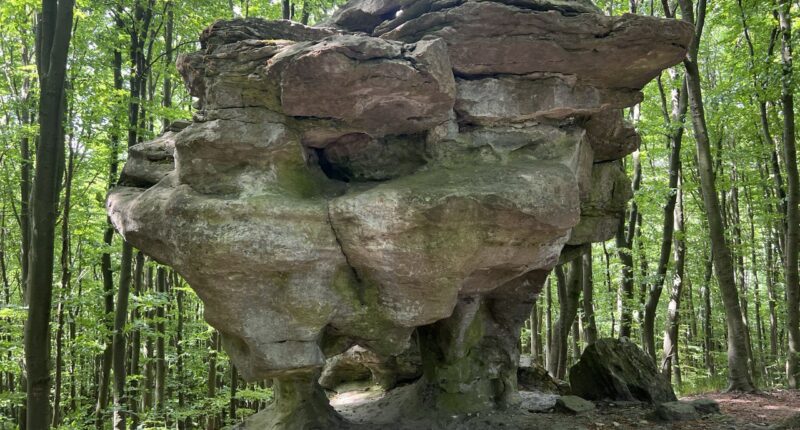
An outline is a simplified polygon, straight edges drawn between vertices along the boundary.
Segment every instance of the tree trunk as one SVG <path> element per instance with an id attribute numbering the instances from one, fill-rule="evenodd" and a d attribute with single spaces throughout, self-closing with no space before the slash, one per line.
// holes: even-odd
<path id="1" fill-rule="evenodd" d="M 108 402 L 108 393 L 112 363 L 113 325 L 111 317 L 114 311 L 113 294 L 113 274 L 110 251 L 105 251 L 101 256 L 101 271 L 103 283 L 104 301 L 104 319 L 108 334 L 102 356 L 102 362 L 95 413 L 95 424 L 97 430 L 103 430 L 104 415 Z M 116 131 L 117 127 L 113 127 L 110 137 L 111 145 L 111 151 L 109 165 L 108 188 L 113 187 L 117 180 L 118 166 L 118 154 L 120 137 Z M 120 50 L 115 50 L 113 56 L 113 65 L 114 87 L 116 91 L 121 91 L 123 87 L 122 68 L 122 58 Z M 109 218 L 107 216 L 104 237 L 105 249 L 110 249 L 113 243 L 114 229 Z"/>
<path id="2" fill-rule="evenodd" d="M 703 331 L 704 335 L 703 342 L 704 362 L 708 376 L 712 376 L 716 374 L 715 369 L 715 365 L 712 354 L 713 348 L 713 329 L 711 315 L 710 285 L 712 275 L 713 259 L 709 256 L 706 263 L 703 286 L 701 288 L 701 293 L 703 301 Z"/>
<path id="3" fill-rule="evenodd" d="M 59 186 L 64 163 L 63 119 L 64 115 L 65 80 L 69 46 L 72 34 L 72 24 L 74 0 L 43 0 L 36 42 L 37 62 L 40 84 L 39 121 L 39 134 L 34 181 L 30 205 L 31 214 L 30 249 L 27 278 L 28 300 L 28 314 L 24 331 L 25 362 L 27 373 L 27 398 L 26 427 L 33 430 L 46 429 L 50 422 L 49 398 L 51 377 L 49 364 L 50 352 L 50 317 L 51 311 L 55 232 Z"/>
<path id="4" fill-rule="evenodd" d="M 662 112 L 667 129 L 671 130 L 668 137 L 671 150 L 669 158 L 669 183 L 670 192 L 663 210 L 663 234 L 661 243 L 659 260 L 656 270 L 656 278 L 650 286 L 648 297 L 645 307 L 643 327 L 643 348 L 655 361 L 657 354 L 655 343 L 655 318 L 669 263 L 672 256 L 672 246 L 675 223 L 675 210 L 677 197 L 680 192 L 678 188 L 681 165 L 681 151 L 684 119 L 687 109 L 686 81 L 682 78 L 681 89 L 671 91 L 671 115 L 668 111 L 664 89 L 659 76 L 658 86 L 662 102 Z M 679 79 L 677 73 L 673 71 L 670 75 L 673 80 Z M 679 312 L 676 307 L 675 312 Z"/>
<path id="5" fill-rule="evenodd" d="M 781 98 L 783 110 L 783 145 L 787 184 L 787 195 L 786 230 L 784 268 L 787 301 L 786 320 L 788 339 L 787 362 L 786 367 L 788 387 L 795 389 L 800 387 L 800 283 L 798 271 L 798 255 L 800 250 L 800 177 L 798 173 L 793 98 L 793 73 L 791 37 L 791 2 L 787 0 L 779 0 L 778 13 L 781 30 L 782 74 L 782 91 Z"/>
<path id="6" fill-rule="evenodd" d="M 683 207 L 683 202 L 681 186 L 681 181 L 679 181 L 677 192 L 677 199 L 675 209 L 675 229 L 677 234 L 674 240 L 674 273 L 668 308 L 667 322 L 664 333 L 663 348 L 663 358 L 661 364 L 661 371 L 667 381 L 672 380 L 672 369 L 674 368 L 675 384 L 681 385 L 681 375 L 678 363 L 678 339 L 680 320 L 680 312 L 681 298 L 684 284 L 685 254 Z"/>
<path id="7" fill-rule="evenodd" d="M 705 18 L 706 0 L 699 0 L 695 37 L 684 62 L 697 150 L 698 167 L 704 204 L 709 226 L 713 258 L 725 310 L 728 333 L 728 368 L 729 390 L 754 392 L 754 386 L 748 370 L 745 330 L 733 273 L 733 263 L 731 253 L 726 242 L 714 177 L 713 162 L 705 117 L 697 58 L 698 49 Z M 693 4 L 691 0 L 680 0 L 682 14 L 685 21 L 695 24 Z"/>
<path id="8" fill-rule="evenodd" d="M 64 314 L 65 301 L 69 293 L 71 276 L 71 255 L 69 225 L 70 217 L 72 182 L 74 170 L 74 152 L 71 145 L 68 148 L 68 164 L 65 181 L 65 194 L 62 212 L 61 230 L 62 242 L 60 262 L 61 266 L 61 288 L 57 311 L 55 375 L 55 388 L 53 402 L 53 418 L 52 423 L 53 427 L 59 427 L 61 420 L 61 408 L 62 376 L 64 364 L 63 353 L 63 343 L 65 319 Z"/>
<path id="9" fill-rule="evenodd" d="M 593 260 L 591 246 L 587 246 L 587 251 L 582 257 L 582 274 L 583 310 L 584 340 L 587 346 L 593 343 L 597 340 L 598 336 L 594 313 L 593 292 L 593 281 L 592 277 L 593 273 Z"/>
<path id="10" fill-rule="evenodd" d="M 618 311 L 620 315 L 620 321 L 619 338 L 629 338 L 631 335 L 632 311 L 634 292 L 633 259 L 632 246 L 637 223 L 639 217 L 638 208 L 635 202 L 632 202 L 627 231 L 625 229 L 625 224 L 621 222 L 616 237 L 616 243 L 621 264 L 621 281 L 618 296 Z M 634 194 L 638 191 L 641 181 L 642 173 L 639 150 L 632 154 L 634 172 L 632 186 Z"/>
<path id="11" fill-rule="evenodd" d="M 217 374 L 217 345 L 219 336 L 217 331 L 213 330 L 209 342 L 208 371 L 206 385 L 206 399 L 214 399 L 216 396 Z M 212 412 L 207 415 L 206 418 L 205 430 L 218 430 L 218 425 L 217 414 Z"/>
<path id="12" fill-rule="evenodd" d="M 166 369 L 165 354 L 165 313 L 164 306 L 160 304 L 156 308 L 156 334 L 155 359 L 156 363 L 155 368 L 155 409 L 157 414 L 162 417 L 165 412 Z M 166 294 L 166 285 L 167 281 L 166 270 L 164 267 L 158 267 L 156 284 L 158 293 L 162 301 Z"/>
<path id="13" fill-rule="evenodd" d="M 552 334 L 553 334 L 552 311 L 552 292 L 553 274 L 551 273 L 545 285 L 545 297 L 546 301 L 545 312 L 545 337 L 544 364 L 546 369 L 550 370 L 552 365 L 551 359 L 552 355 L 553 345 Z"/>
<path id="14" fill-rule="evenodd" d="M 136 397 L 141 395 L 138 381 L 135 379 L 131 381 L 130 388 L 132 395 L 128 396 L 129 402 L 128 406 L 131 412 L 131 421 L 130 428 L 137 429 L 139 422 L 138 414 L 139 410 L 139 398 Z M 139 367 L 141 343 L 141 332 L 138 328 L 132 332 L 130 375 L 139 375 Z M 144 256 L 141 252 L 137 252 L 135 259 L 134 278 L 134 296 L 141 297 L 143 285 L 144 267 Z M 138 306 L 135 306 L 131 313 L 131 321 L 135 323 L 139 318 Z"/>
<path id="15" fill-rule="evenodd" d="M 175 335 L 175 344 L 177 359 L 176 368 L 177 376 L 176 378 L 179 386 L 184 386 L 184 361 L 183 340 L 184 318 L 184 290 L 180 288 L 177 273 L 173 272 L 173 284 L 176 295 L 176 299 L 177 323 Z M 186 391 L 179 388 L 178 395 L 178 406 L 181 411 L 186 407 Z M 186 419 L 178 419 L 178 430 L 186 430 Z"/>
<path id="16" fill-rule="evenodd" d="M 282 18 L 286 20 L 292 19 L 291 14 L 291 4 L 290 0 L 282 0 Z"/>
<path id="17" fill-rule="evenodd" d="M 119 288 L 117 298 L 117 305 L 114 325 L 113 344 L 114 398 L 113 426 L 115 430 L 126 430 L 126 417 L 125 413 L 126 403 L 125 393 L 126 371 L 126 342 L 125 329 L 128 312 L 128 306 L 131 278 L 131 270 L 132 248 L 127 242 L 123 242 L 120 270 Z"/>
<path id="18" fill-rule="evenodd" d="M 582 271 L 582 261 L 579 257 L 569 263 L 570 267 L 566 280 L 561 266 L 556 266 L 556 273 L 559 301 L 559 317 L 554 325 L 551 345 L 548 370 L 552 376 L 558 379 L 563 379 L 566 373 L 568 353 L 568 343 L 569 333 L 578 311 L 578 303 L 581 291 Z"/>

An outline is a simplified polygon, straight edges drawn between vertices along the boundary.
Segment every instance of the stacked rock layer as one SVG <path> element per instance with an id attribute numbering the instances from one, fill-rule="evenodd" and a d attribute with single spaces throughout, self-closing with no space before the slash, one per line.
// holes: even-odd
<path id="1" fill-rule="evenodd" d="M 206 319 L 222 333 L 226 350 L 245 379 L 276 378 L 277 407 L 265 427 L 295 426 L 306 421 L 329 427 L 338 422 L 313 378 L 327 358 L 357 344 L 387 358 L 405 352 L 414 333 L 422 355 L 424 376 L 417 394 L 429 408 L 450 412 L 471 412 L 515 402 L 518 332 L 545 278 L 565 248 L 612 238 L 631 189 L 618 160 L 637 148 L 640 138 L 623 119 L 622 109 L 642 100 L 641 88 L 663 69 L 680 62 L 692 37 L 692 28 L 683 22 L 631 15 L 605 17 L 587 0 L 353 0 L 320 27 L 308 27 L 286 21 L 240 20 L 216 22 L 201 35 L 201 51 L 179 58 L 178 67 L 199 108 L 191 123 L 175 126 L 154 141 L 132 147 L 119 185 L 108 197 L 108 211 L 115 226 L 131 244 L 182 274 L 204 302 Z"/>

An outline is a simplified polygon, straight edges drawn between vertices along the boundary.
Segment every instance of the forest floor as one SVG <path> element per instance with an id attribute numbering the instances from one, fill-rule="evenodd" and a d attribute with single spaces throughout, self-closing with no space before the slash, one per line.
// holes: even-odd
<path id="1" fill-rule="evenodd" d="M 683 398 L 682 400 L 691 400 L 702 397 L 716 400 L 720 405 L 722 415 L 710 415 L 698 420 L 669 423 L 659 422 L 651 418 L 652 406 L 634 402 L 597 402 L 595 411 L 577 415 L 570 415 L 552 412 L 533 412 L 523 407 L 514 410 L 435 419 L 427 418 L 415 419 L 402 411 L 405 386 L 386 393 L 378 390 L 355 391 L 338 394 L 331 399 L 334 406 L 351 424 L 350 428 L 357 430 L 386 429 L 397 430 L 457 430 L 511 429 L 586 430 L 636 429 L 717 430 L 746 430 L 773 429 L 790 417 L 800 415 L 800 391 L 777 390 L 755 394 L 734 394 L 712 393 Z M 785 426 L 780 429 L 799 428 Z"/>

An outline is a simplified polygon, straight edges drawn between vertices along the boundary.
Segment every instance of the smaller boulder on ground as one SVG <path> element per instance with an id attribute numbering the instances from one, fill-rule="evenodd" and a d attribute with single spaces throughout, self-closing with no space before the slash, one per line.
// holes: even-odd
<path id="1" fill-rule="evenodd" d="M 625 338 L 621 339 L 604 338 L 597 341 L 586 348 L 577 364 L 570 369 L 569 378 L 572 394 L 591 400 L 616 400 L 627 401 L 636 400 L 652 403 L 668 402 L 677 400 L 670 384 L 661 376 L 651 358 L 633 342 Z"/>
<path id="2" fill-rule="evenodd" d="M 572 414 L 579 414 L 591 411 L 595 409 L 595 404 L 577 396 L 569 395 L 560 397 L 556 402 L 556 411 Z"/>
<path id="3" fill-rule="evenodd" d="M 517 370 L 517 377 L 518 389 L 526 391 L 533 391 L 543 393 L 548 393 L 564 395 L 568 393 L 568 384 L 566 387 L 553 378 L 544 367 L 537 363 L 532 361 L 529 356 L 522 356 L 520 359 L 520 365 Z"/>
<path id="4" fill-rule="evenodd" d="M 699 399 L 691 401 L 678 401 L 661 403 L 657 405 L 652 415 L 653 419 L 661 421 L 680 421 L 695 420 L 700 418 L 705 415 L 716 414 L 720 414 L 719 404 L 715 401 L 711 399 Z"/>

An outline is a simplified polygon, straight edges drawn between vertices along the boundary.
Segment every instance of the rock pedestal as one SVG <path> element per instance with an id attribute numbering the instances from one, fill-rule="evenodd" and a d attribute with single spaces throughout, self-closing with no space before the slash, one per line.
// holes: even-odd
<path id="1" fill-rule="evenodd" d="M 307 27 L 292 22 L 249 19 L 217 22 L 201 34 L 201 51 L 179 57 L 178 67 L 199 108 L 190 124 L 173 128 L 154 141 L 132 147 L 120 184 L 108 196 L 108 212 L 115 226 L 131 244 L 182 274 L 204 302 L 206 319 L 222 333 L 225 348 L 245 380 L 277 378 L 278 396 L 266 428 L 303 428 L 307 410 L 339 422 L 322 407 L 321 389 L 309 379 L 331 357 L 356 344 L 384 357 L 402 354 L 416 331 L 422 352 L 424 375 L 418 386 L 428 412 L 460 413 L 505 406 L 516 403 L 517 336 L 534 298 L 565 245 L 575 246 L 611 238 L 631 191 L 618 160 L 638 147 L 637 133 L 623 121 L 621 109 L 641 101 L 640 89 L 664 68 L 680 62 L 692 36 L 692 27 L 679 21 L 638 16 L 606 17 L 589 0 L 352 0 L 321 27 Z"/>

